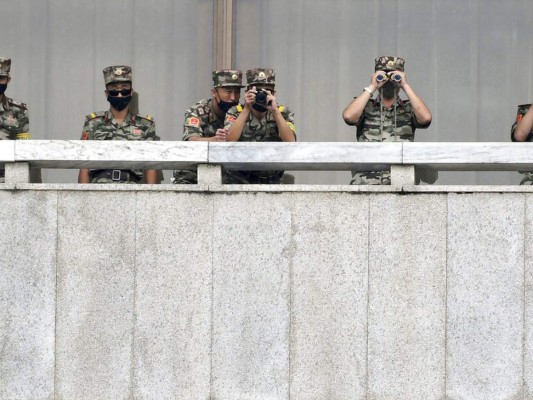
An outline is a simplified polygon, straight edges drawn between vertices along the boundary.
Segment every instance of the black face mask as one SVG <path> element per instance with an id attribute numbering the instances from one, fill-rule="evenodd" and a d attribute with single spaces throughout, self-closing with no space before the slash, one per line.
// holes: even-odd
<path id="1" fill-rule="evenodd" d="M 130 102 L 132 98 L 131 94 L 130 96 L 122 97 L 116 97 L 108 96 L 107 99 L 113 108 L 119 111 L 123 110 L 127 107 Z"/>
<path id="2" fill-rule="evenodd" d="M 228 102 L 220 100 L 218 100 L 217 103 L 218 103 L 218 107 L 225 113 L 232 107 L 238 105 L 238 103 L 237 101 L 233 102 Z"/>
<path id="3" fill-rule="evenodd" d="M 7 84 L 0 84 L 0 95 L 3 95 L 5 91 L 7 88 Z"/>
<path id="4" fill-rule="evenodd" d="M 267 111 L 267 108 L 263 106 L 256 103 L 255 102 L 252 106 L 253 109 L 259 112 L 263 112 Z"/>
<path id="5" fill-rule="evenodd" d="M 393 99 L 396 94 L 396 86 L 393 82 L 389 81 L 382 86 L 382 96 L 385 98 L 389 99 Z"/>

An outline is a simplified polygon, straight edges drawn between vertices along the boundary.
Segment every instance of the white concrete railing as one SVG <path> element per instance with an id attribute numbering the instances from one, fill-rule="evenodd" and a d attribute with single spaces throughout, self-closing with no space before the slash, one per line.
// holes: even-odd
<path id="1" fill-rule="evenodd" d="M 202 165 L 218 165 L 229 169 L 262 170 L 276 169 L 313 171 L 318 170 L 380 170 L 391 169 L 393 184 L 414 184 L 414 168 L 424 168 L 439 171 L 510 171 L 533 170 L 533 143 L 500 143 L 490 142 L 468 143 L 409 143 L 306 142 L 290 143 L 267 143 L 243 142 L 221 143 L 166 141 L 162 142 L 29 140 L 31 141 L 0 141 L 0 163 L 6 163 L 6 183 L 16 183 L 27 182 L 25 170 L 29 167 L 74 169 L 83 168 L 133 168 L 178 169 Z M 206 181 L 199 183 L 220 183 L 219 167 L 214 174 L 200 174 Z M 25 166 L 16 173 L 10 173 L 17 164 Z"/>

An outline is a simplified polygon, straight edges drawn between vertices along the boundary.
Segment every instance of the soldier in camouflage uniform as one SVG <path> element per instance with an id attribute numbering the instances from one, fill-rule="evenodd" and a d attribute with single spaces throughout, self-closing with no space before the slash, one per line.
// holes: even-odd
<path id="1" fill-rule="evenodd" d="M 29 123 L 28 110 L 26 104 L 19 102 L 8 97 L 4 94 L 11 79 L 10 75 L 11 59 L 7 58 L 0 58 L 0 140 L 24 140 L 30 138 L 29 129 Z M 5 171 L 2 167 L 0 170 L 0 182 L 5 182 Z"/>
<path id="2" fill-rule="evenodd" d="M 511 130 L 511 140 L 514 142 L 529 142 L 533 141 L 533 108 L 530 108 L 531 104 L 518 105 L 517 116 Z M 533 185 L 533 171 L 522 171 L 520 172 L 523 176 L 520 185 Z"/>
<path id="3" fill-rule="evenodd" d="M 151 116 L 144 117 L 129 112 L 129 108 L 132 97 L 132 71 L 130 66 L 107 66 L 103 71 L 106 88 L 105 93 L 110 104 L 110 110 L 92 113 L 86 117 L 81 140 L 158 140 L 155 129 L 155 123 Z M 81 169 L 78 178 L 78 183 L 138 183 L 142 181 L 152 184 L 157 182 L 157 170 L 135 170 Z"/>
<path id="4" fill-rule="evenodd" d="M 357 127 L 357 141 L 364 142 L 414 141 L 415 128 L 426 128 L 430 125 L 432 118 L 431 112 L 421 99 L 408 84 L 404 70 L 404 59 L 395 57 L 386 56 L 375 58 L 375 72 L 371 77 L 371 84 L 364 88 L 363 92 L 350 103 L 343 112 L 343 118 L 346 123 Z M 390 171 L 380 171 L 362 172 L 352 171 L 352 177 L 351 184 L 390 184 Z M 407 96 L 409 100 L 401 100 L 398 95 L 401 88 Z M 376 99 L 372 99 L 374 92 L 379 91 L 379 95 Z"/>
<path id="5" fill-rule="evenodd" d="M 224 119 L 227 111 L 232 107 L 237 105 L 239 101 L 242 84 L 242 72 L 238 70 L 224 69 L 226 70 L 217 70 L 212 72 L 213 86 L 211 93 L 212 98 L 207 100 L 203 99 L 199 101 L 190 108 L 186 110 L 184 123 L 182 141 L 226 141 L 227 130 L 224 127 Z M 197 184 L 197 170 L 179 170 L 174 172 L 172 181 L 176 184 Z"/>
<path id="6" fill-rule="evenodd" d="M 296 142 L 296 132 L 294 124 L 294 114 L 285 106 L 278 106 L 275 95 L 275 70 L 268 68 L 256 68 L 246 71 L 247 87 L 244 99 L 244 104 L 233 107 L 226 113 L 225 126 L 228 130 L 227 141 L 276 142 Z M 237 184 L 280 184 L 284 171 L 233 171 L 228 171 L 224 176 L 224 183 Z M 264 103 L 259 101 L 260 97 L 265 97 Z"/>

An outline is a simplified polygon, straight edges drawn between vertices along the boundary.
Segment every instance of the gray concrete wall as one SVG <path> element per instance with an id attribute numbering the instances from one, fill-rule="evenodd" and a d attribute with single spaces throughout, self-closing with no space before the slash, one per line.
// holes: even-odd
<path id="1" fill-rule="evenodd" d="M 163 186 L 156 191 L 147 187 L 96 186 L 88 191 L 74 185 L 1 186 L 0 199 L 0 400 L 85 399 L 339 399 L 392 400 L 533 399 L 533 192 L 501 189 L 453 192 L 422 188 L 417 192 L 352 188 L 334 190 L 289 188 L 195 191 Z"/>

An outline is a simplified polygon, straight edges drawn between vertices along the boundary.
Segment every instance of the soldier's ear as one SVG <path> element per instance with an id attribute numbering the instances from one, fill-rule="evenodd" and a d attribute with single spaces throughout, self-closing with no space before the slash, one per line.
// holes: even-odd
<path id="1" fill-rule="evenodd" d="M 217 93 L 216 88 L 212 88 L 211 91 L 213 97 L 218 96 L 218 91 Z"/>

